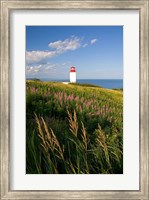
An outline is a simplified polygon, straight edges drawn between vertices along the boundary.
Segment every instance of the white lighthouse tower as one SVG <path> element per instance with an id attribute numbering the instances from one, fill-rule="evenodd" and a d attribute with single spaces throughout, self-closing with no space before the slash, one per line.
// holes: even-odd
<path id="1" fill-rule="evenodd" d="M 74 66 L 73 65 L 70 69 L 70 83 L 76 83 L 76 70 Z"/>

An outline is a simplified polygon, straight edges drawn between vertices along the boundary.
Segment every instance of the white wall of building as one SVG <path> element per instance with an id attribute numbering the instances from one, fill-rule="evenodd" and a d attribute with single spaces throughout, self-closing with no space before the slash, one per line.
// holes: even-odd
<path id="1" fill-rule="evenodd" d="M 70 82 L 72 83 L 76 83 L 76 72 L 70 72 Z"/>

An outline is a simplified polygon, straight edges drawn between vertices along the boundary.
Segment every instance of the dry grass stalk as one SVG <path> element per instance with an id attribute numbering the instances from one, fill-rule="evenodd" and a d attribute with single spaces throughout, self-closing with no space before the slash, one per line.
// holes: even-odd
<path id="1" fill-rule="evenodd" d="M 77 117 L 75 110 L 74 109 L 73 117 L 72 114 L 67 110 L 68 115 L 68 119 L 70 128 L 69 128 L 72 133 L 77 137 L 78 130 L 78 126 Z"/>
<path id="2" fill-rule="evenodd" d="M 84 126 L 83 122 L 81 122 L 82 126 L 82 138 L 85 146 L 86 152 L 87 150 L 87 139 L 86 128 Z"/>
<path id="3" fill-rule="evenodd" d="M 39 132 L 38 136 L 39 136 L 43 144 L 44 148 L 46 152 L 48 151 L 46 143 L 44 136 L 44 133 L 43 133 L 41 125 L 39 120 L 36 114 L 35 115 L 35 119 L 38 126 L 38 130 Z"/>
<path id="4" fill-rule="evenodd" d="M 42 117 L 41 117 L 42 124 L 39 119 L 35 113 L 35 115 L 36 121 L 38 125 L 39 134 L 38 135 L 41 139 L 42 143 L 40 144 L 47 153 L 49 148 L 53 153 L 56 149 L 57 155 L 57 156 L 64 160 L 63 153 L 63 151 L 60 145 L 58 140 L 57 140 L 56 136 L 51 128 L 50 127 L 50 132 L 49 130 L 46 123 Z M 44 134 L 42 130 L 42 125 L 43 124 L 44 128 Z"/>
<path id="5" fill-rule="evenodd" d="M 97 141 L 99 144 L 103 149 L 105 156 L 107 162 L 111 169 L 110 159 L 109 158 L 109 154 L 108 147 L 107 147 L 105 134 L 102 130 L 100 125 L 98 123 L 98 127 L 99 137 L 98 136 Z"/>

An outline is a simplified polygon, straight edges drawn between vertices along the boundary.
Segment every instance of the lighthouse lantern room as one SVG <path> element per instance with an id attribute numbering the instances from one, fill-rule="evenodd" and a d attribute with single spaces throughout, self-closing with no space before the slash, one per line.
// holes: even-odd
<path id="1" fill-rule="evenodd" d="M 76 83 L 76 70 L 74 66 L 73 65 L 70 69 L 70 82 L 72 83 Z"/>

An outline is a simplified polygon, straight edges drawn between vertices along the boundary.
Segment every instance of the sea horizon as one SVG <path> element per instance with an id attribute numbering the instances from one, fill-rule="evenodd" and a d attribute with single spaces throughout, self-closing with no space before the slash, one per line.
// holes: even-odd
<path id="1" fill-rule="evenodd" d="M 114 88 L 118 89 L 122 88 L 123 90 L 123 79 L 77 79 L 76 83 L 85 84 L 90 84 L 103 87 L 104 88 L 110 89 L 114 89 Z M 56 82 L 68 82 L 71 80 L 67 79 L 58 79 L 42 78 L 37 78 L 38 79 L 39 79 L 44 82 L 49 82 L 47 81 Z M 26 79 L 28 80 L 37 79 L 35 78 L 28 78 Z"/>

